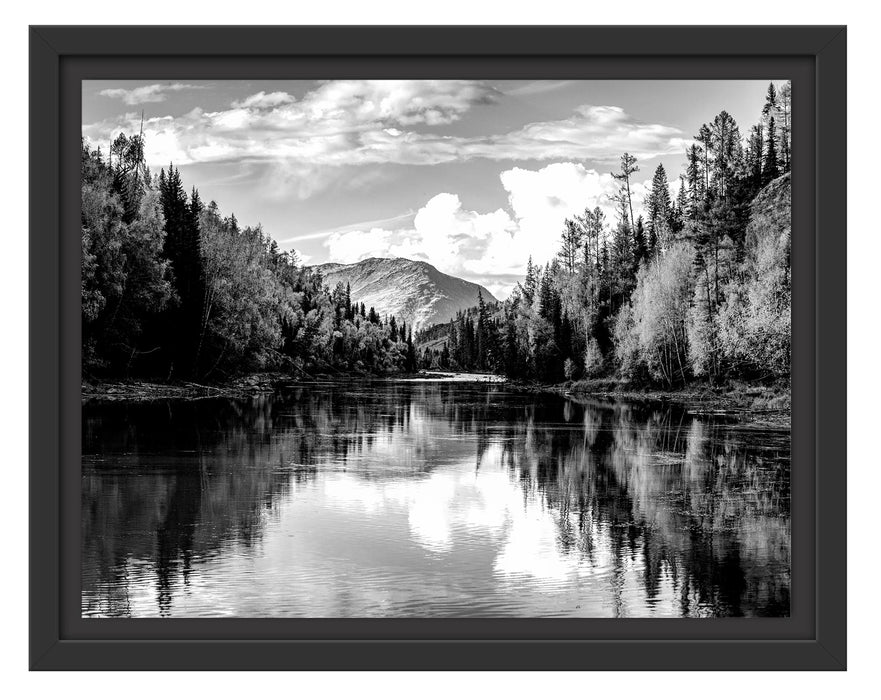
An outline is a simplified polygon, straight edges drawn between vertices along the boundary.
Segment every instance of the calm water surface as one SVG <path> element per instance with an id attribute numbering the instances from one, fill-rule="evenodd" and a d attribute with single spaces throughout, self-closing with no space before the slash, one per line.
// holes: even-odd
<path id="1" fill-rule="evenodd" d="M 499 385 L 384 382 L 300 386 L 260 398 L 149 402 L 88 402 L 83 406 L 82 549 L 83 616 L 270 617 L 489 616 L 788 616 L 790 587 L 790 431 L 747 424 L 730 417 L 695 415 L 678 406 L 574 401 L 561 396 L 521 394 Z"/>

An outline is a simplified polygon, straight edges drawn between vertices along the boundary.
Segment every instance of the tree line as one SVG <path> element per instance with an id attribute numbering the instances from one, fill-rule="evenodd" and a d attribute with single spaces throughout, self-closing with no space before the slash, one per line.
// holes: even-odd
<path id="1" fill-rule="evenodd" d="M 83 140 L 81 149 L 82 247 L 82 337 L 84 377 L 148 377 L 166 380 L 215 380 L 249 371 L 278 370 L 299 374 L 345 372 L 380 374 L 415 370 L 417 362 L 411 327 L 353 300 L 346 284 L 326 289 L 320 274 L 300 265 L 295 254 L 281 251 L 261 227 L 241 227 L 234 215 L 223 216 L 214 201 L 204 205 L 195 187 L 187 194 L 178 169 L 171 165 L 154 176 L 144 162 L 144 137 L 119 134 L 105 154 Z"/>
<path id="2" fill-rule="evenodd" d="M 632 194 L 633 175 L 640 169 L 637 158 L 625 152 L 613 176 L 619 185 L 615 197 L 616 221 L 609 227 L 599 206 L 565 220 L 557 256 L 542 267 L 527 263 L 525 279 L 505 302 L 492 307 L 483 303 L 460 314 L 448 324 L 417 334 L 421 367 L 496 371 L 515 377 L 549 381 L 614 376 L 640 382 L 676 386 L 696 377 L 714 382 L 736 377 L 751 380 L 789 379 L 791 348 L 791 235 L 790 212 L 791 128 L 791 88 L 788 82 L 779 89 L 770 83 L 760 118 L 744 139 L 734 118 L 724 110 L 695 134 L 674 199 L 663 164 L 656 167 L 642 213 L 635 217 Z"/>

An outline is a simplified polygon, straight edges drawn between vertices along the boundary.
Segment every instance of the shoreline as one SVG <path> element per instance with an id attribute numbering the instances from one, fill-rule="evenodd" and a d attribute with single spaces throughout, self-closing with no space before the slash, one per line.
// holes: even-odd
<path id="1" fill-rule="evenodd" d="M 163 382 L 144 380 L 130 380 L 84 381 L 81 386 L 81 400 L 142 401 L 177 399 L 228 398 L 247 397 L 271 393 L 295 384 L 318 384 L 345 380 L 391 382 L 472 383 L 491 384 L 529 393 L 551 393 L 577 399 L 642 402 L 673 402 L 686 405 L 695 412 L 745 412 L 789 417 L 791 410 L 791 394 L 788 386 L 773 386 L 734 382 L 717 387 L 697 383 L 671 389 L 634 386 L 612 379 L 569 381 L 559 384 L 547 384 L 510 379 L 490 373 L 469 373 L 435 370 L 424 370 L 419 372 L 393 375 L 325 374 L 298 377 L 283 373 L 256 373 L 218 384 L 203 384 L 189 381 Z"/>
<path id="2" fill-rule="evenodd" d="M 691 384 L 672 389 L 660 389 L 651 387 L 637 388 L 614 379 L 573 381 L 552 385 L 511 383 L 520 390 L 540 393 L 549 392 L 565 396 L 575 400 L 594 400 L 616 402 L 641 402 L 674 403 L 685 406 L 691 414 L 737 414 L 750 417 L 752 422 L 769 424 L 775 426 L 791 423 L 791 390 L 789 386 L 751 384 L 743 382 L 732 382 L 715 388 L 704 384 Z"/>

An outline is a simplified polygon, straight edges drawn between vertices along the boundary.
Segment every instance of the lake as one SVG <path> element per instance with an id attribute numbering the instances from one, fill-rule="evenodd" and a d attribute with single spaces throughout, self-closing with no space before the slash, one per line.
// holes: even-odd
<path id="1" fill-rule="evenodd" d="M 301 385 L 260 397 L 140 402 L 90 400 L 83 404 L 82 510 L 82 616 L 188 617 L 654 617 L 787 616 L 790 608 L 790 430 L 726 415 L 704 415 L 675 404 L 603 402 L 515 391 L 506 385 L 444 382 L 349 381 Z"/>

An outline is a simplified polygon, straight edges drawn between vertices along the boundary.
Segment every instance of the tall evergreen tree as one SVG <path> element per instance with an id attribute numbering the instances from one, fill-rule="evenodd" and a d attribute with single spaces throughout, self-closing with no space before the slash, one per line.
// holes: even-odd
<path id="1" fill-rule="evenodd" d="M 701 168 L 701 174 L 703 182 L 701 189 L 705 197 L 709 195 L 710 189 L 710 156 L 712 149 L 712 134 L 710 128 L 707 124 L 703 124 L 694 138 L 699 145 L 699 152 Z"/>
<path id="2" fill-rule="evenodd" d="M 652 181 L 652 187 L 647 200 L 647 209 L 648 219 L 647 223 L 650 233 L 653 248 L 666 243 L 662 240 L 663 234 L 670 226 L 672 211 L 672 206 L 667 177 L 663 164 L 659 164 L 656 169 Z"/>
<path id="3" fill-rule="evenodd" d="M 724 109 L 714 119 L 710 127 L 712 159 L 712 172 L 711 181 L 717 196 L 725 198 L 729 195 L 729 186 L 734 174 L 734 168 L 740 155 L 741 144 L 739 129 L 734 118 Z"/>
<path id="4" fill-rule="evenodd" d="M 764 157 L 764 130 L 762 124 L 760 123 L 753 126 L 750 132 L 747 153 L 747 166 L 749 179 L 754 189 L 761 187 L 763 179 Z"/>
<path id="5" fill-rule="evenodd" d="M 488 325 L 489 321 L 486 306 L 480 289 L 478 289 L 478 312 L 476 328 L 476 366 L 480 369 L 484 369 L 488 367 L 488 360 L 489 350 L 488 346 L 489 332 Z"/>
<path id="6" fill-rule="evenodd" d="M 768 123 L 768 130 L 766 142 L 765 155 L 762 170 L 762 185 L 766 184 L 779 176 L 779 166 L 776 143 L 775 122 L 774 118 L 770 117 Z"/>
<path id="7" fill-rule="evenodd" d="M 160 199 L 164 215 L 166 236 L 164 246 L 164 252 L 172 266 L 179 306 L 166 328 L 168 335 L 167 345 L 172 348 L 172 366 L 170 372 L 183 376 L 198 376 L 198 359 L 200 340 L 203 335 L 203 272 L 199 216 L 203 209 L 197 193 L 194 189 L 195 202 L 188 202 L 179 171 L 171 164 L 167 173 L 160 172 Z"/>
<path id="8" fill-rule="evenodd" d="M 621 157 L 620 161 L 621 173 L 612 173 L 613 178 L 621 183 L 621 197 L 626 201 L 629 214 L 629 222 L 631 229 L 635 226 L 632 201 L 631 186 L 631 177 L 634 173 L 639 171 L 636 157 L 630 154 L 625 152 Z"/>
<path id="9" fill-rule="evenodd" d="M 633 248 L 635 265 L 638 267 L 642 262 L 648 259 L 649 253 L 644 224 L 642 214 L 637 219 L 634 234 L 634 244 Z"/>
<path id="10" fill-rule="evenodd" d="M 688 186 L 689 200 L 689 210 L 690 218 L 696 218 L 702 209 L 703 202 L 705 194 L 704 185 L 704 179 L 702 173 L 701 154 L 699 148 L 696 144 L 692 144 L 687 153 L 688 162 L 686 176 Z"/>
<path id="11" fill-rule="evenodd" d="M 629 292 L 630 282 L 635 273 L 635 259 L 632 248 L 633 240 L 633 234 L 630 226 L 626 202 L 621 202 L 619 206 L 619 221 L 614 233 L 612 244 L 612 257 L 611 264 L 615 272 L 614 279 L 617 294 L 621 294 L 621 300 Z"/>
<path id="12" fill-rule="evenodd" d="M 581 225 L 576 220 L 567 218 L 564 222 L 564 226 L 561 238 L 561 248 L 560 255 L 565 269 L 568 274 L 574 274 L 579 260 L 579 253 L 582 247 L 584 239 L 584 231 Z"/>
<path id="13" fill-rule="evenodd" d="M 766 94 L 766 98 L 762 113 L 765 118 L 768 119 L 775 117 L 778 109 L 777 92 L 774 83 L 770 81 Z"/>
<path id="14" fill-rule="evenodd" d="M 676 206 L 676 217 L 674 231 L 678 233 L 683 228 L 685 221 L 691 218 L 690 203 L 687 184 L 684 176 L 680 175 L 679 187 L 677 195 Z"/>
<path id="15" fill-rule="evenodd" d="M 537 288 L 538 281 L 537 279 L 538 271 L 533 264 L 532 257 L 531 255 L 528 260 L 525 279 L 523 287 L 524 293 L 524 298 L 527 304 L 531 306 L 534 300 Z"/>

